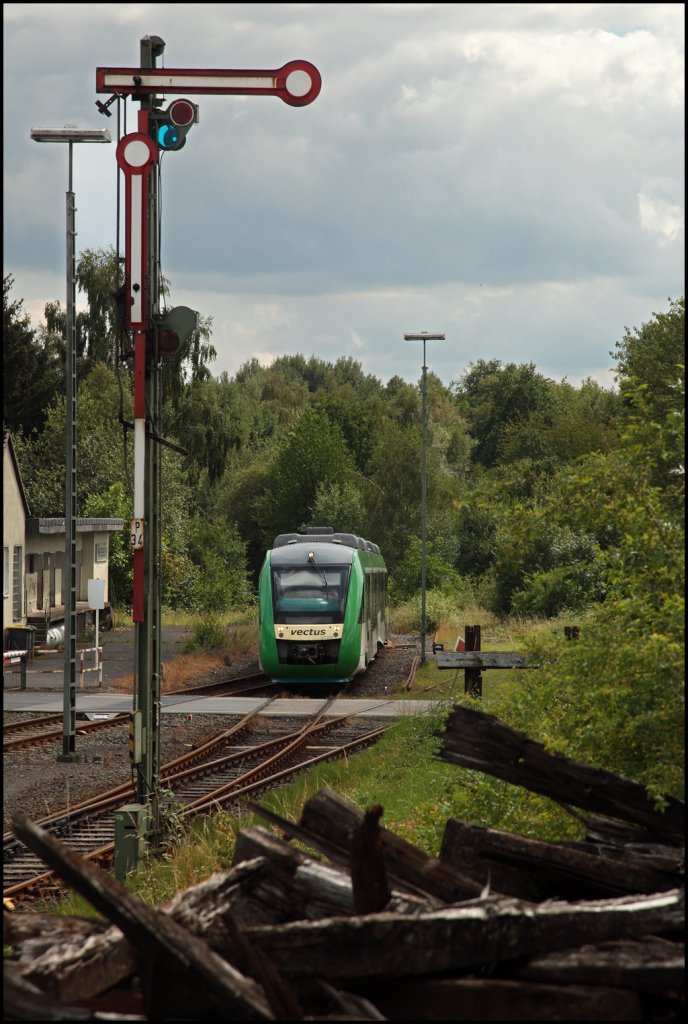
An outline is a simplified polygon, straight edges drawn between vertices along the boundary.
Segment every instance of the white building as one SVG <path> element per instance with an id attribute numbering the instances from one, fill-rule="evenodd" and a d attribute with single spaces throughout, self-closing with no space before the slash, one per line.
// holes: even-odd
<path id="1" fill-rule="evenodd" d="M 27 637 L 31 637 L 34 645 L 42 643 L 50 626 L 64 621 L 64 601 L 65 519 L 31 517 L 10 432 L 4 432 L 3 449 L 3 550 L 4 557 L 3 614 L 3 650 L 25 649 Z M 109 534 L 123 529 L 123 520 L 116 518 L 78 518 L 76 538 L 76 597 L 77 635 L 81 636 L 93 615 L 88 606 L 88 580 L 99 579 L 104 580 L 105 608 L 101 615 L 104 624 L 111 612 L 109 590 Z"/>

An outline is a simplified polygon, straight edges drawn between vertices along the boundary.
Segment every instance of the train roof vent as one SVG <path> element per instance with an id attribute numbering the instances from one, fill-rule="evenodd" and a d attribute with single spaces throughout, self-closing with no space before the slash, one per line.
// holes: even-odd
<path id="1" fill-rule="evenodd" d="M 358 547 L 358 539 L 355 535 L 348 533 L 335 533 L 332 538 L 333 542 L 342 544 L 354 548 Z"/>
<path id="2" fill-rule="evenodd" d="M 332 527 L 315 526 L 313 527 L 309 527 L 306 532 L 307 535 L 331 535 L 335 532 Z"/>
<path id="3" fill-rule="evenodd" d="M 273 543 L 273 548 L 284 546 L 288 544 L 295 543 L 301 539 L 299 535 L 295 533 L 287 533 L 285 534 L 281 534 L 276 537 Z"/>

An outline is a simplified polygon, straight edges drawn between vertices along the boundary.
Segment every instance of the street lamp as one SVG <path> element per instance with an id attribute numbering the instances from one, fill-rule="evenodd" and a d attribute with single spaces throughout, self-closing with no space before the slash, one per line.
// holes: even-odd
<path id="1" fill-rule="evenodd" d="M 431 340 L 445 340 L 445 334 L 421 332 L 416 334 L 410 333 L 404 334 L 404 340 L 423 340 L 423 357 L 421 390 L 422 396 L 422 439 L 421 462 L 422 493 L 421 498 L 421 634 L 420 638 L 421 648 L 421 666 L 424 666 L 426 659 L 426 528 L 427 509 L 426 490 L 426 460 L 427 430 L 426 341 Z"/>
<path id="2" fill-rule="evenodd" d="M 79 128 L 70 124 L 60 128 L 32 128 L 29 135 L 34 141 L 69 143 L 68 190 L 66 194 L 66 265 L 67 287 L 66 317 L 66 437 L 65 524 L 65 556 L 63 570 L 63 597 L 65 609 L 64 666 L 63 751 L 58 761 L 78 761 L 75 750 L 76 696 L 76 418 L 76 366 L 77 362 L 75 316 L 75 205 L 72 187 L 73 144 L 90 142 L 99 143 L 111 143 L 111 132 L 107 129 Z"/>

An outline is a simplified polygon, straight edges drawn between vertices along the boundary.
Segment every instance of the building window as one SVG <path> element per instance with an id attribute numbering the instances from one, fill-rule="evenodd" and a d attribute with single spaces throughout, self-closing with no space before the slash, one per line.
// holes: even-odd
<path id="1" fill-rule="evenodd" d="M 13 552 L 13 621 L 21 620 L 23 613 L 23 550 L 22 546 L 15 546 Z"/>
<path id="2" fill-rule="evenodd" d="M 95 562 L 100 563 L 107 562 L 108 552 L 108 547 L 107 543 L 96 543 L 95 548 Z"/>
<path id="3" fill-rule="evenodd" d="M 5 546 L 3 550 L 4 554 L 4 589 L 3 596 L 8 598 L 10 591 L 10 574 L 9 551 L 9 547 Z"/>

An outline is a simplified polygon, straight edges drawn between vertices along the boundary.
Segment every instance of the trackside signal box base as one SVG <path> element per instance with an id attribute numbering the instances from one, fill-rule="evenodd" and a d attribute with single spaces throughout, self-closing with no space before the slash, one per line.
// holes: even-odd
<path id="1" fill-rule="evenodd" d="M 150 827 L 150 818 L 151 810 L 149 805 L 139 804 L 130 804 L 119 808 L 115 813 L 115 849 L 114 864 L 115 876 L 118 881 L 123 881 L 127 874 L 136 869 L 143 858 L 147 849 L 146 836 Z"/>

